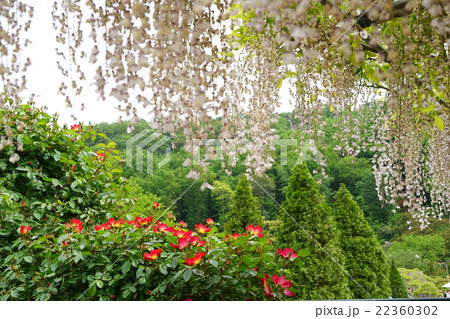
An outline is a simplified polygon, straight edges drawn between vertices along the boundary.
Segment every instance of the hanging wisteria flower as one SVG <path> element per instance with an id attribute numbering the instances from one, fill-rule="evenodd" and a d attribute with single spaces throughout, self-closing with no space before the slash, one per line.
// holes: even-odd
<path id="1" fill-rule="evenodd" d="M 10 163 L 15 164 L 20 158 L 20 156 L 18 154 L 14 153 L 10 155 L 9 162 L 12 162 Z"/>

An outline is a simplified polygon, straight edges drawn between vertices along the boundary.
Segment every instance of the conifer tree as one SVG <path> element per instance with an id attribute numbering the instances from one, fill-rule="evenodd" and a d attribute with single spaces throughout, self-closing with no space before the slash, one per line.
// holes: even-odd
<path id="1" fill-rule="evenodd" d="M 229 211 L 226 218 L 225 228 L 225 232 L 232 233 L 241 233 L 245 232 L 247 226 L 251 224 L 256 225 L 262 225 L 262 217 L 259 205 L 259 201 L 257 197 L 253 196 L 249 181 L 246 176 L 242 176 L 236 187 L 234 197 Z"/>
<path id="2" fill-rule="evenodd" d="M 281 224 L 277 232 L 277 240 L 280 248 L 291 247 L 295 252 L 306 250 L 312 253 L 308 256 L 302 257 L 303 265 L 291 273 L 297 285 L 294 290 L 297 299 L 313 300 L 326 299 L 350 299 L 352 295 L 348 285 L 348 279 L 343 269 L 345 266 L 344 257 L 339 246 L 335 222 L 330 208 L 326 203 L 324 196 L 319 191 L 319 187 L 308 171 L 306 164 L 294 168 L 286 194 L 286 199 L 282 206 L 283 210 L 279 213 Z"/>
<path id="3" fill-rule="evenodd" d="M 392 293 L 391 296 L 394 298 L 408 298 L 408 293 L 406 285 L 397 268 L 393 259 L 392 261 L 389 274 L 390 284 L 391 289 Z"/>
<path id="4" fill-rule="evenodd" d="M 380 245 L 375 235 L 364 216 L 363 212 L 351 194 L 342 183 L 334 197 L 335 201 L 333 206 L 335 219 L 340 235 L 340 244 L 345 257 L 346 269 L 349 274 L 353 279 L 349 281 L 349 286 L 353 294 L 355 299 L 382 298 L 386 298 L 391 295 L 389 278 L 388 277 L 388 268 L 384 254 Z"/>

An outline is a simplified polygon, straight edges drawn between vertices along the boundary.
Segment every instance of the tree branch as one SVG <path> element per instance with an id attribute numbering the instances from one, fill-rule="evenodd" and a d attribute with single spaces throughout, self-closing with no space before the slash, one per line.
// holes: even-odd
<path id="1" fill-rule="evenodd" d="M 408 4 L 408 0 L 398 0 L 393 2 L 392 6 L 392 10 L 389 12 L 389 16 L 387 18 L 381 19 L 372 20 L 368 17 L 367 10 L 356 19 L 356 23 L 363 28 L 367 28 L 373 24 L 378 24 L 389 21 L 395 18 L 400 17 L 408 16 L 411 12 L 412 10 L 408 8 L 407 10 L 406 5 Z"/>

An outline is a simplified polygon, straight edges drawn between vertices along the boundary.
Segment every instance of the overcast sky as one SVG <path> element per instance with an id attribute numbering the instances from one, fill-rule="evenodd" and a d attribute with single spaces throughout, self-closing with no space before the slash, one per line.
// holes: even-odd
<path id="1" fill-rule="evenodd" d="M 119 103 L 113 98 L 108 98 L 104 101 L 100 100 L 95 92 L 94 86 L 90 85 L 94 80 L 86 73 L 87 81 L 81 96 L 75 97 L 72 102 L 75 107 L 70 109 L 65 106 L 64 97 L 57 94 L 58 87 L 63 79 L 61 73 L 57 68 L 56 63 L 57 57 L 55 52 L 55 48 L 57 44 L 55 40 L 55 31 L 52 26 L 51 9 L 53 1 L 47 0 L 28 0 L 27 3 L 34 5 L 35 10 L 33 20 L 27 35 L 33 42 L 24 50 L 23 54 L 31 58 L 32 63 L 27 72 L 28 89 L 36 95 L 35 101 L 37 106 L 47 106 L 49 112 L 52 114 L 56 112 L 60 115 L 60 123 L 74 124 L 71 115 L 77 116 L 77 122 L 89 123 L 110 122 L 117 121 L 120 115 L 125 115 L 114 109 Z M 288 94 L 283 94 L 281 111 L 285 112 L 292 109 L 289 105 L 288 98 Z M 287 86 L 284 82 L 280 92 L 287 92 Z M 87 108 L 83 111 L 79 110 L 82 102 Z M 139 114 L 144 117 L 148 110 Z M 92 65 L 86 65 L 92 70 Z M 66 80 L 67 85 L 71 82 Z M 89 48 L 86 52 L 90 54 Z"/>

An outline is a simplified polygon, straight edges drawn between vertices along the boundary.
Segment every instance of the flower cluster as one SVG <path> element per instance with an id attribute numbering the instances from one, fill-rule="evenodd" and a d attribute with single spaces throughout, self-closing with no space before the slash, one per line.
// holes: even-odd
<path id="1" fill-rule="evenodd" d="M 210 227 L 209 229 L 206 225 L 201 224 L 197 224 L 196 223 L 195 228 L 199 233 L 204 234 L 209 232 L 210 231 Z"/>
<path id="2" fill-rule="evenodd" d="M 126 221 L 120 218 L 117 220 L 113 219 L 115 218 L 110 218 L 106 223 L 99 225 L 95 225 L 94 228 L 96 230 L 108 230 L 112 228 L 116 228 L 121 226 L 125 223 L 132 225 L 137 228 L 148 225 L 153 221 L 153 217 L 149 216 L 144 218 L 139 217 L 136 217 L 134 221 Z"/>
<path id="3" fill-rule="evenodd" d="M 278 248 L 277 252 L 279 253 L 277 254 L 285 259 L 290 259 L 288 260 L 292 261 L 299 257 L 291 248 L 286 248 L 283 250 L 279 248 Z"/>
<path id="4" fill-rule="evenodd" d="M 285 276 L 278 276 L 274 274 L 272 276 L 272 282 L 276 285 L 274 289 L 281 289 L 284 295 L 288 296 L 289 297 L 294 297 L 295 295 L 293 292 L 288 289 L 286 289 L 292 287 L 292 282 L 287 280 L 286 280 Z M 272 291 L 272 287 L 269 286 L 268 273 L 266 273 L 264 277 L 259 278 L 262 285 L 263 285 L 265 294 L 270 298 L 272 298 L 276 296 L 276 294 Z"/>
<path id="5" fill-rule="evenodd" d="M 58 262 L 64 263 L 66 258 L 81 267 L 89 260 L 101 254 L 115 255 L 114 259 L 120 256 L 124 259 L 116 268 L 117 276 L 128 282 L 129 292 L 121 286 L 109 288 L 106 292 L 101 281 L 96 287 L 102 290 L 86 292 L 86 299 L 105 298 L 125 300 L 132 298 L 149 298 L 153 300 L 163 300 L 174 297 L 178 300 L 193 299 L 203 300 L 207 297 L 213 300 L 224 299 L 228 300 L 273 299 L 281 299 L 295 296 L 291 289 L 294 283 L 286 279 L 290 263 L 284 266 L 282 258 L 274 255 L 274 248 L 270 244 L 270 240 L 263 235 L 261 226 L 249 225 L 247 234 L 233 234 L 227 235 L 218 233 L 213 220 L 209 218 L 205 224 L 197 224 L 193 230 L 186 229 L 184 222 L 177 222 L 172 218 L 157 220 L 150 216 L 133 218 L 129 220 L 110 218 L 103 224 L 94 225 L 92 229 L 83 229 L 83 222 L 78 219 L 71 219 L 65 226 L 72 231 L 82 233 L 78 236 L 70 236 L 67 231 L 58 238 L 53 239 L 53 234 L 48 236 L 58 245 L 63 257 Z M 279 250 L 279 255 L 294 258 L 298 256 L 290 249 Z M 50 291 L 61 288 L 61 283 L 50 284 L 45 282 Z M 215 284 L 220 293 L 213 292 L 204 285 Z M 26 234 L 32 227 L 24 225 L 20 229 L 20 234 Z M 244 271 L 248 271 L 249 275 L 244 277 L 239 274 Z M 230 286 L 236 287 L 235 291 L 227 292 Z M 126 257 L 140 255 L 139 260 Z M 127 254 L 123 254 L 123 249 L 127 249 Z M 86 259 L 82 256 L 95 256 Z M 101 232 L 111 230 L 109 234 Z M 264 286 L 262 291 L 259 283 Z"/>
<path id="6" fill-rule="evenodd" d="M 189 258 L 185 260 L 185 264 L 189 266 L 195 266 L 201 262 L 202 258 L 207 254 L 203 252 L 197 252 L 195 256 L 191 258 Z"/>
<path id="7" fill-rule="evenodd" d="M 20 229 L 20 233 L 24 235 L 24 234 L 28 233 L 31 229 L 33 227 L 29 226 L 22 225 Z"/>
<path id="8" fill-rule="evenodd" d="M 162 252 L 164 250 L 160 249 L 155 249 L 153 250 L 152 250 L 148 253 L 144 253 L 144 259 L 147 260 L 153 260 L 157 259 Z"/>
<path id="9" fill-rule="evenodd" d="M 106 157 L 105 153 L 101 152 L 97 152 L 96 155 L 97 155 L 97 159 L 103 161 L 107 158 Z"/>
<path id="10" fill-rule="evenodd" d="M 245 229 L 249 231 L 251 235 L 258 236 L 260 238 L 261 238 L 265 235 L 262 234 L 262 227 L 258 225 L 256 226 L 250 225 Z"/>
<path id="11" fill-rule="evenodd" d="M 70 223 L 68 222 L 65 223 L 66 228 L 69 229 L 74 229 L 72 230 L 76 232 L 79 233 L 83 230 L 83 221 L 82 223 L 80 219 L 71 219 Z"/>

